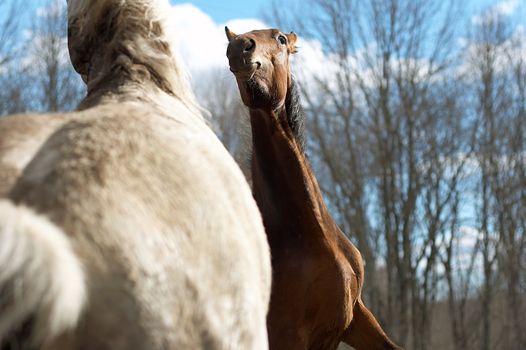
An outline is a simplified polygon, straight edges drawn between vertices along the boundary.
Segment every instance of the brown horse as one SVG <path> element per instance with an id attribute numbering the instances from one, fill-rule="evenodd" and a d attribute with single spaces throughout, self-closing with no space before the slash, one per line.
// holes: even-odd
<path id="1" fill-rule="evenodd" d="M 267 324 L 271 349 L 335 349 L 341 340 L 359 350 L 392 349 L 398 348 L 387 336 L 377 321 L 362 301 L 361 294 L 364 277 L 364 267 L 360 253 L 336 225 L 325 204 L 319 186 L 303 150 L 303 138 L 304 120 L 297 87 L 291 75 L 289 63 L 289 55 L 296 52 L 295 44 L 297 37 L 295 33 L 285 34 L 276 29 L 258 30 L 238 36 L 225 28 L 229 43 L 227 51 L 230 69 L 235 75 L 243 102 L 250 109 L 253 143 L 252 172 L 254 196 L 262 213 L 264 224 L 271 249 L 273 273 L 273 286 Z"/>

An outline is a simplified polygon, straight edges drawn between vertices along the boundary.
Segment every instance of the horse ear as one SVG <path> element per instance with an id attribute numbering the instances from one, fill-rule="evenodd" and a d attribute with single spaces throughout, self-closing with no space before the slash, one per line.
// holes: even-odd
<path id="1" fill-rule="evenodd" d="M 296 43 L 297 39 L 297 37 L 296 33 L 292 32 L 291 32 L 287 35 L 289 46 L 289 50 L 291 54 L 293 54 L 297 53 Z"/>
<path id="2" fill-rule="evenodd" d="M 225 31 L 227 38 L 229 42 L 233 40 L 237 35 L 237 34 L 233 33 L 235 32 L 230 31 L 228 27 L 226 25 L 225 27 Z"/>

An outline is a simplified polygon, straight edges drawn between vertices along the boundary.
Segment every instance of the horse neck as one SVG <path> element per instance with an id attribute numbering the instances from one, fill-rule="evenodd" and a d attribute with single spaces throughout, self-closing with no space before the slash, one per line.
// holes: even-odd
<path id="1" fill-rule="evenodd" d="M 164 0 L 70 0 L 68 4 L 68 46 L 73 65 L 88 83 L 88 99 L 95 100 L 110 96 L 120 96 L 122 100 L 128 94 L 132 100 L 135 96 L 134 91 L 141 91 L 141 95 L 148 94 L 150 98 L 160 93 L 177 98 L 191 110 L 200 114 L 181 62 L 174 55 L 171 38 L 166 32 L 167 28 L 163 16 L 168 11 L 162 6 L 167 6 L 168 2 Z"/>
<path id="2" fill-rule="evenodd" d="M 105 80 L 98 83 L 95 88 L 88 90 L 87 96 L 82 100 L 77 109 L 82 110 L 109 103 L 141 102 L 150 105 L 160 104 L 159 97 L 167 94 L 150 81 L 146 80 L 141 83 L 135 81 L 125 74 L 121 72 L 117 72 L 112 76 L 108 76 Z M 172 104 L 178 102 L 174 99 L 169 97 L 162 100 L 172 101 Z"/>
<path id="3" fill-rule="evenodd" d="M 253 144 L 252 171 L 254 196 L 259 206 L 269 237 L 272 242 L 274 232 L 278 233 L 287 227 L 293 227 L 302 232 L 312 232 L 312 227 L 318 227 L 318 224 L 327 213 L 317 181 L 298 141 L 287 122 L 285 109 L 278 113 L 259 110 L 250 110 Z M 303 225 L 308 226 L 308 230 L 301 229 Z"/>

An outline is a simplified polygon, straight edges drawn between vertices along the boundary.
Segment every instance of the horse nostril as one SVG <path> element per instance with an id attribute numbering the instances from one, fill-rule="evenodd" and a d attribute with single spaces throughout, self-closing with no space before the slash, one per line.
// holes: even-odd
<path id="1" fill-rule="evenodd" d="M 245 52 L 249 52 L 254 50 L 256 45 L 254 40 L 252 39 L 248 39 L 250 40 L 246 40 L 243 45 L 244 51 Z"/>

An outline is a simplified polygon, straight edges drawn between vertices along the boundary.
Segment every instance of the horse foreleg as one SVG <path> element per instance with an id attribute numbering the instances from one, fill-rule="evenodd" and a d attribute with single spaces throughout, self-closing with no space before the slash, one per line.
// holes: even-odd
<path id="1" fill-rule="evenodd" d="M 353 319 L 349 327 L 344 332 L 342 341 L 351 346 L 357 350 L 392 350 L 390 349 L 400 350 L 401 348 L 394 344 L 385 333 L 373 315 L 365 306 L 360 299 L 355 305 L 353 311 Z"/>

